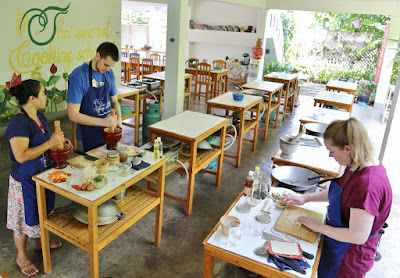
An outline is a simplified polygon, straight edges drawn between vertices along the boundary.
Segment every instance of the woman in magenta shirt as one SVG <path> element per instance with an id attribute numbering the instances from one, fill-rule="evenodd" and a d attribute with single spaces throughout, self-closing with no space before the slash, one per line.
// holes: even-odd
<path id="1" fill-rule="evenodd" d="M 320 263 L 318 269 L 318 277 L 364 277 L 373 265 L 377 246 L 379 239 L 379 231 L 383 226 L 389 215 L 392 202 L 392 190 L 384 167 L 375 157 L 373 148 L 365 128 L 360 121 L 355 118 L 351 118 L 346 121 L 335 121 L 329 125 L 324 134 L 324 142 L 329 152 L 329 156 L 334 158 L 340 164 L 346 166 L 343 176 L 332 181 L 329 189 L 312 194 L 300 196 L 285 196 L 286 200 L 299 205 L 312 201 L 329 201 L 325 224 L 319 223 L 311 217 L 299 216 L 298 221 L 312 230 L 324 234 L 325 238 Z"/>

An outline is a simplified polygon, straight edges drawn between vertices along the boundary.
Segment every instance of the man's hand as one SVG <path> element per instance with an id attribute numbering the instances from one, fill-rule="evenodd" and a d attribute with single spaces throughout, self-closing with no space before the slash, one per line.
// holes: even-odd
<path id="1" fill-rule="evenodd" d="M 118 116 L 116 115 L 112 116 L 111 114 L 108 114 L 107 117 L 103 118 L 103 126 L 106 127 L 117 126 L 118 122 Z"/>

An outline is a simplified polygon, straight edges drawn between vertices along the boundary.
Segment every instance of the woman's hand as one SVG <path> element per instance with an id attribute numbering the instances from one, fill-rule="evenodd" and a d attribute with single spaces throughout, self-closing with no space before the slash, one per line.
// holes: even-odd
<path id="1" fill-rule="evenodd" d="M 318 221 L 311 217 L 307 216 L 299 216 L 297 220 L 298 222 L 312 230 L 316 232 L 320 232 L 319 229 L 322 225 L 322 224 L 318 222 Z"/>
<path id="2" fill-rule="evenodd" d="M 306 201 L 304 195 L 292 196 L 294 195 L 285 195 L 280 197 L 279 201 L 286 203 L 290 202 L 291 203 L 297 205 L 303 205 Z"/>
<path id="3" fill-rule="evenodd" d="M 65 140 L 64 135 L 65 134 L 61 131 L 53 133 L 51 137 L 48 142 L 49 142 L 50 146 L 50 148 L 52 148 L 59 145 L 59 144 L 63 144 Z"/>

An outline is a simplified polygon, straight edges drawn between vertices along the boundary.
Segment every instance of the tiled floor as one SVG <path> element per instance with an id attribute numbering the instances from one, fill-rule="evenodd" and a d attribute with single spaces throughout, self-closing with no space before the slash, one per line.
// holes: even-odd
<path id="1" fill-rule="evenodd" d="M 260 134 L 258 137 L 257 148 L 253 153 L 249 143 L 244 142 L 241 166 L 237 170 L 232 159 L 226 158 L 224 162 L 221 187 L 214 186 L 215 177 L 202 173 L 197 174 L 195 187 L 193 212 L 191 216 L 184 215 L 184 205 L 165 198 L 163 220 L 162 240 L 160 248 L 153 246 L 153 239 L 155 212 L 150 213 L 103 249 L 100 253 L 100 277 L 202 277 L 204 253 L 201 243 L 242 189 L 247 172 L 258 165 L 265 174 L 270 174 L 271 156 L 279 145 L 279 137 L 291 131 L 297 131 L 299 126 L 299 118 L 302 112 L 312 106 L 312 96 L 302 94 L 300 106 L 284 122 L 280 122 L 277 129 L 269 128 L 267 141 L 263 141 Z M 0 225 L 0 271 L 13 278 L 24 277 L 15 264 L 16 252 L 12 238 L 12 232 L 5 228 L 8 184 L 8 177 L 10 170 L 7 143 L 3 135 L 0 139 L 1 148 L 0 173 Z M 400 228 L 400 205 L 399 192 L 394 195 L 393 209 L 388 222 L 389 226 L 382 240 L 379 250 L 382 254 L 382 260 L 377 263 L 367 277 L 400 277 L 399 264 L 397 258 L 399 252 L 400 236 L 398 232 Z M 64 247 L 51 253 L 53 272 L 45 277 L 89 277 L 89 255 L 73 245 L 64 241 Z M 383 136 L 384 126 L 380 124 L 380 107 L 362 107 L 355 104 L 353 111 L 353 116 L 360 118 L 371 132 L 371 136 L 378 149 Z M 166 191 L 186 196 L 186 178 L 174 173 L 166 178 Z M 252 275 L 216 259 L 215 273 L 220 268 L 219 277 L 255 277 Z M 41 253 L 32 251 L 32 241 L 28 241 L 28 253 L 31 259 L 41 270 L 39 277 L 44 277 Z M 65 114 L 59 114 L 66 137 L 71 138 L 71 126 Z M 194 100 L 191 110 L 205 112 L 204 100 Z M 133 143 L 133 130 L 127 128 L 122 142 Z M 62 198 L 58 198 L 56 206 L 65 205 L 68 201 Z"/>

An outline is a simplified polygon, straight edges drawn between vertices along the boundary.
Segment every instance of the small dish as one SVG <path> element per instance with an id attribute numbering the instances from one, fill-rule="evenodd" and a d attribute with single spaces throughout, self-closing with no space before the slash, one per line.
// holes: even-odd
<path id="1" fill-rule="evenodd" d="M 240 205 L 239 205 L 236 207 L 239 212 L 244 213 L 249 213 L 251 209 L 251 207 L 247 204 L 242 204 Z"/>
<path id="2" fill-rule="evenodd" d="M 268 214 L 264 213 L 262 213 L 258 214 L 255 218 L 258 222 L 265 224 L 269 223 L 271 222 L 271 218 Z"/>
<path id="3" fill-rule="evenodd" d="M 288 203 L 284 202 L 279 201 L 276 203 L 276 207 L 280 209 L 282 209 L 286 208 L 287 204 Z"/>

